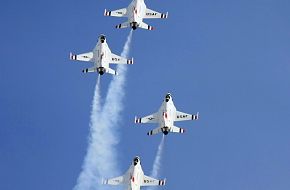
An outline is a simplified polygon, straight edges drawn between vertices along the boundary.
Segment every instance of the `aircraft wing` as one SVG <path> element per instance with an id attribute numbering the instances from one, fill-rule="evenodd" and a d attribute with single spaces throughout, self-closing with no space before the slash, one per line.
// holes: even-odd
<path id="1" fill-rule="evenodd" d="M 150 9 L 146 9 L 146 11 L 144 19 L 148 19 L 161 18 L 168 18 L 168 11 L 166 14 L 160 13 L 156 11 Z"/>
<path id="2" fill-rule="evenodd" d="M 128 177 L 130 169 L 131 168 L 129 168 L 124 175 L 109 179 L 104 179 L 102 180 L 102 184 L 115 185 L 123 185 L 128 183 Z"/>
<path id="3" fill-rule="evenodd" d="M 89 62 L 93 61 L 93 52 L 87 52 L 89 53 L 78 54 L 78 55 L 70 53 L 70 59 L 72 60 L 85 61 Z"/>
<path id="4" fill-rule="evenodd" d="M 135 123 L 157 123 L 158 121 L 158 112 L 155 113 L 141 118 L 139 118 L 135 117 Z"/>
<path id="5" fill-rule="evenodd" d="M 127 8 L 123 8 L 121 9 L 120 9 L 112 11 L 107 11 L 105 8 L 104 16 L 108 16 L 121 17 L 126 17 L 127 15 Z"/>
<path id="6" fill-rule="evenodd" d="M 197 120 L 199 117 L 199 113 L 198 113 L 194 115 L 181 112 L 177 111 L 176 112 L 176 116 L 175 121 L 180 121 L 193 120 Z"/>
<path id="7" fill-rule="evenodd" d="M 144 178 L 142 183 L 141 186 L 164 186 L 166 182 L 166 180 L 161 180 L 155 179 L 151 177 L 144 175 Z"/>
<path id="8" fill-rule="evenodd" d="M 133 57 L 131 60 L 117 55 L 112 53 L 111 54 L 111 62 L 109 63 L 116 64 L 133 64 Z"/>
<path id="9" fill-rule="evenodd" d="M 102 184 L 115 185 L 120 185 L 125 184 L 125 176 L 118 176 L 120 177 L 110 178 L 112 179 L 107 179 L 103 180 Z"/>

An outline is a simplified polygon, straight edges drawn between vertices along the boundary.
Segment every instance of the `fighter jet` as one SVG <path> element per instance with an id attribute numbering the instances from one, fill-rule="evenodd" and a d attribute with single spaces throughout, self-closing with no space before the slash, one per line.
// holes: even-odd
<path id="1" fill-rule="evenodd" d="M 105 74 L 103 73 L 108 73 L 113 75 L 117 75 L 118 73 L 114 70 L 109 67 L 109 64 L 133 64 L 133 57 L 131 60 L 124 57 L 122 57 L 112 53 L 106 41 L 106 36 L 104 35 L 100 35 L 98 39 L 98 41 L 95 47 L 92 52 L 85 53 L 77 55 L 70 53 L 70 59 L 73 60 L 92 62 L 94 63 L 94 66 L 90 68 L 85 69 L 81 72 L 85 73 L 92 72 L 97 72 L 101 75 Z"/>
<path id="2" fill-rule="evenodd" d="M 106 16 L 123 17 L 127 17 L 128 21 L 125 22 L 116 26 L 116 28 L 124 28 L 131 27 L 135 31 L 138 27 L 141 28 L 149 30 L 153 30 L 154 28 L 143 22 L 143 19 L 148 19 L 161 18 L 163 19 L 168 17 L 168 12 L 165 14 L 157 12 L 147 8 L 144 2 L 144 0 L 133 0 L 127 8 L 124 8 L 113 11 L 109 11 L 105 10 L 104 15 Z"/>
<path id="3" fill-rule="evenodd" d="M 135 123 L 159 123 L 159 127 L 155 129 L 148 132 L 147 135 L 154 135 L 161 132 L 165 135 L 166 135 L 170 132 L 175 133 L 184 133 L 185 131 L 184 129 L 174 126 L 174 122 L 177 121 L 193 120 L 197 120 L 199 116 L 199 113 L 195 114 L 194 115 L 181 112 L 176 110 L 176 108 L 174 105 L 171 94 L 167 93 L 161 106 L 158 112 L 152 114 L 142 118 L 139 118 L 135 117 Z"/>
<path id="4" fill-rule="evenodd" d="M 133 160 L 132 164 L 124 175 L 117 177 L 109 179 L 103 180 L 102 184 L 117 185 L 127 185 L 127 186 L 126 190 L 140 190 L 140 187 L 143 186 L 164 186 L 166 181 L 165 180 L 161 180 L 155 179 L 145 175 L 142 169 L 140 161 L 140 157 L 136 156 Z"/>

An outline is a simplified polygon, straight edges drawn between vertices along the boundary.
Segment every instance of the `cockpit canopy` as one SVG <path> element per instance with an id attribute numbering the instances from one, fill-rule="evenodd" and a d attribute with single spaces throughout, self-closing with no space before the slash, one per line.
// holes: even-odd
<path id="1" fill-rule="evenodd" d="M 167 102 L 172 98 L 170 93 L 167 93 L 165 97 L 165 101 Z"/>
<path id="2" fill-rule="evenodd" d="M 104 43 L 106 40 L 106 36 L 102 34 L 99 36 L 99 40 L 102 42 L 100 43 Z"/>
<path id="3" fill-rule="evenodd" d="M 133 159 L 133 163 L 135 167 L 139 162 L 140 164 L 140 158 L 141 157 L 137 156 Z"/>

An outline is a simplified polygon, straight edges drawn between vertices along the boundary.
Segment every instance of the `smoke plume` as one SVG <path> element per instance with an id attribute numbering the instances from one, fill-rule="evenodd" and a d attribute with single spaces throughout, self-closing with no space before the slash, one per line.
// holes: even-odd
<path id="1" fill-rule="evenodd" d="M 109 188 L 100 184 L 102 177 L 113 177 L 120 174 L 118 170 L 117 155 L 116 145 L 119 143 L 119 137 L 118 132 L 121 112 L 123 109 L 123 100 L 125 93 L 124 89 L 126 80 L 127 66 L 125 65 L 118 65 L 117 68 L 118 76 L 114 76 L 110 84 L 102 110 L 100 104 L 100 79 L 99 77 L 96 86 L 92 105 L 92 109 L 90 119 L 90 133 L 87 151 L 82 168 L 82 170 L 79 176 L 74 190 L 94 190 L 107 189 Z M 123 48 L 122 56 L 128 57 L 132 36 L 132 29 Z"/>

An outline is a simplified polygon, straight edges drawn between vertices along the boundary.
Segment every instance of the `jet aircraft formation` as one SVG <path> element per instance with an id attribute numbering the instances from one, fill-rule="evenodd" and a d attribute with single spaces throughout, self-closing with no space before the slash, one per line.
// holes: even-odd
<path id="1" fill-rule="evenodd" d="M 151 136 L 160 133 L 167 135 L 170 133 L 184 133 L 185 130 L 174 125 L 175 121 L 197 120 L 199 117 L 199 113 L 195 114 L 190 114 L 177 111 L 174 105 L 171 94 L 167 93 L 163 101 L 161 106 L 157 112 L 141 118 L 135 117 L 135 123 L 158 123 L 158 127 L 148 132 L 147 135 Z M 97 72 L 100 76 L 106 73 L 114 75 L 119 75 L 116 71 L 110 68 L 110 64 L 133 64 L 133 58 L 129 59 L 112 53 L 107 43 L 107 39 L 105 35 L 101 34 L 98 39 L 98 41 L 94 49 L 90 52 L 79 54 L 74 54 L 70 53 L 70 59 L 79 61 L 92 62 L 94 66 L 81 71 L 84 73 Z M 104 16 L 123 17 L 127 17 L 127 21 L 121 24 L 116 25 L 116 28 L 126 28 L 131 27 L 134 31 L 138 28 L 149 30 L 153 30 L 155 28 L 143 22 L 143 19 L 157 19 L 155 18 L 163 19 L 168 18 L 168 13 L 161 13 L 147 8 L 144 0 L 133 0 L 127 8 L 123 8 L 112 11 L 104 10 Z M 154 178 L 144 175 L 141 165 L 141 161 L 140 157 L 136 156 L 126 173 L 121 176 L 109 179 L 104 179 L 101 183 L 111 185 L 126 185 L 128 190 L 140 190 L 140 186 L 161 186 L 165 185 L 165 180 L 154 179 Z"/>

